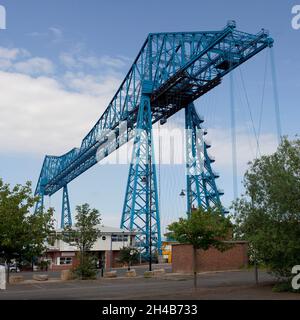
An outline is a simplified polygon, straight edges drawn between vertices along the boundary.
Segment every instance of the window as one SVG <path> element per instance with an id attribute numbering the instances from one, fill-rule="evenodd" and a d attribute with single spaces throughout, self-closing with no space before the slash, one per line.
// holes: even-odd
<path id="1" fill-rule="evenodd" d="M 72 264 L 72 257 L 60 257 L 60 265 L 68 265 Z"/>
<path id="2" fill-rule="evenodd" d="M 128 240 L 128 235 L 114 235 L 110 236 L 112 237 L 112 242 L 127 242 Z"/>
<path id="3" fill-rule="evenodd" d="M 66 242 L 71 244 L 71 245 L 76 243 L 78 239 L 78 234 L 74 231 L 63 231 L 61 235 L 61 237 L 62 241 Z"/>

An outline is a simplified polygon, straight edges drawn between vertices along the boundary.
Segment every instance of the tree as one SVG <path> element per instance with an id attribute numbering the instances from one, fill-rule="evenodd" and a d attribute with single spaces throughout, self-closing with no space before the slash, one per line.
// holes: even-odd
<path id="1" fill-rule="evenodd" d="M 12 259 L 25 257 L 30 259 L 34 256 L 40 256 L 44 251 L 46 247 L 46 241 L 53 229 L 53 209 L 49 209 L 46 213 L 43 208 L 33 216 L 30 212 L 38 198 L 32 195 L 31 184 L 29 181 L 23 186 L 19 184 L 11 188 L 9 184 L 5 184 L 0 178 L 0 252 L 2 256 L 9 265 Z"/>
<path id="2" fill-rule="evenodd" d="M 81 274 L 81 278 L 90 278 L 95 272 L 96 274 L 94 260 L 86 254 L 92 247 L 100 235 L 100 231 L 95 227 L 100 224 L 101 220 L 99 211 L 95 209 L 91 209 L 88 204 L 84 204 L 76 207 L 76 222 L 74 227 L 66 226 L 63 233 L 63 240 L 68 243 L 75 246 L 79 249 L 80 253 L 80 262 L 79 266 L 75 270 L 75 272 Z"/>
<path id="3" fill-rule="evenodd" d="M 251 251 L 251 255 L 253 259 L 262 263 L 274 274 L 280 279 L 292 277 L 291 272 L 293 266 L 299 264 L 300 252 L 300 244 L 299 240 L 300 234 L 300 140 L 289 141 L 287 138 L 283 138 L 282 142 L 274 154 L 262 157 L 251 162 L 244 178 L 245 193 L 242 197 L 233 203 L 236 223 L 235 234 L 237 238 L 249 241 Z"/>
<path id="4" fill-rule="evenodd" d="M 130 247 L 123 247 L 119 252 L 119 256 L 118 260 L 123 263 L 126 263 L 128 267 L 128 271 L 130 270 L 130 266 L 134 263 L 138 261 L 139 257 L 139 253 L 138 249 Z"/>
<path id="5" fill-rule="evenodd" d="M 193 263 L 194 285 L 195 289 L 197 286 L 197 261 L 196 257 L 197 253 L 197 249 L 207 250 L 212 247 L 214 247 L 222 251 L 226 250 L 230 246 L 221 240 L 226 239 L 232 230 L 232 226 L 229 218 L 223 216 L 220 209 L 212 209 L 204 210 L 202 207 L 197 210 L 192 212 L 189 218 L 180 218 L 178 222 L 174 222 L 168 226 L 169 233 L 167 235 L 173 239 L 181 243 L 191 244 L 193 247 Z"/>
<path id="6" fill-rule="evenodd" d="M 51 208 L 46 212 L 40 211 L 35 213 L 34 215 L 29 215 L 28 217 L 27 226 L 26 224 L 27 229 L 26 233 L 29 237 L 29 241 L 25 241 L 23 247 L 23 257 L 32 262 L 34 257 L 40 257 L 44 253 L 47 248 L 47 244 L 51 243 L 51 239 L 53 234 L 54 226 L 53 214 L 55 209 Z"/>

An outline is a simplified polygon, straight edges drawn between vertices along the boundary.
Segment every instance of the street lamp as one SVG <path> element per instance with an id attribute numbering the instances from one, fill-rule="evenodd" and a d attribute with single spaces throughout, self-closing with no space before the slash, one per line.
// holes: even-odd
<path id="1" fill-rule="evenodd" d="M 143 176 L 142 181 L 142 183 L 146 184 L 147 182 L 147 177 L 145 176 Z"/>
<path id="2" fill-rule="evenodd" d="M 189 217 L 192 211 L 192 196 L 190 191 L 189 193 L 186 189 L 182 189 L 182 190 L 179 195 L 179 196 L 183 198 L 184 197 L 186 196 L 186 193 L 188 193 L 189 199 L 188 198 L 187 209 L 187 213 Z"/>

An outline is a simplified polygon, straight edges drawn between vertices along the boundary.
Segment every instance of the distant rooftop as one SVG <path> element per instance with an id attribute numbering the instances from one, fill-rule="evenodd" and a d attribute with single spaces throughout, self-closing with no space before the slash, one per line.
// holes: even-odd
<path id="1" fill-rule="evenodd" d="M 132 234 L 136 234 L 136 232 L 131 232 L 127 230 L 115 227 L 100 225 L 95 226 L 101 231 L 101 233 L 105 234 L 117 233 Z M 63 229 L 60 228 L 55 230 L 58 233 L 63 231 Z M 76 230 L 75 226 L 74 228 L 73 226 L 72 229 Z"/>

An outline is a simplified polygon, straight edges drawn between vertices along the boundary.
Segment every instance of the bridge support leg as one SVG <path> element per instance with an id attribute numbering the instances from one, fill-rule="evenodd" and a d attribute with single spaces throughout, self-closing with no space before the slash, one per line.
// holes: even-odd
<path id="1" fill-rule="evenodd" d="M 219 177 L 211 168 L 211 164 L 215 160 L 209 156 L 207 150 L 210 146 L 204 139 L 206 132 L 201 126 L 204 121 L 197 114 L 194 104 L 190 103 L 185 109 L 186 146 L 186 157 L 187 201 L 187 212 L 189 216 L 194 208 L 195 209 L 201 207 L 205 209 L 212 207 L 220 207 L 223 213 L 225 212 L 221 204 L 220 197 L 223 193 L 217 189 L 215 179 Z"/>
<path id="2" fill-rule="evenodd" d="M 154 158 L 154 151 L 152 135 L 152 121 L 150 101 L 149 96 L 142 94 L 141 101 L 139 109 L 133 149 L 132 160 L 130 166 L 123 211 L 121 221 L 121 228 L 128 230 L 137 232 L 136 241 L 137 246 L 140 248 L 142 255 L 148 258 L 151 252 L 160 254 L 161 248 L 161 236 L 160 223 L 156 169 Z"/>
<path id="3" fill-rule="evenodd" d="M 39 199 L 36 203 L 35 209 L 34 213 L 36 214 L 37 213 L 44 208 L 44 194 L 42 193 L 40 194 L 38 194 L 40 198 Z"/>
<path id="4" fill-rule="evenodd" d="M 65 226 L 72 226 L 72 220 L 70 206 L 68 192 L 67 186 L 66 184 L 63 188 L 62 206 L 61 221 L 61 226 L 62 230 Z"/>

